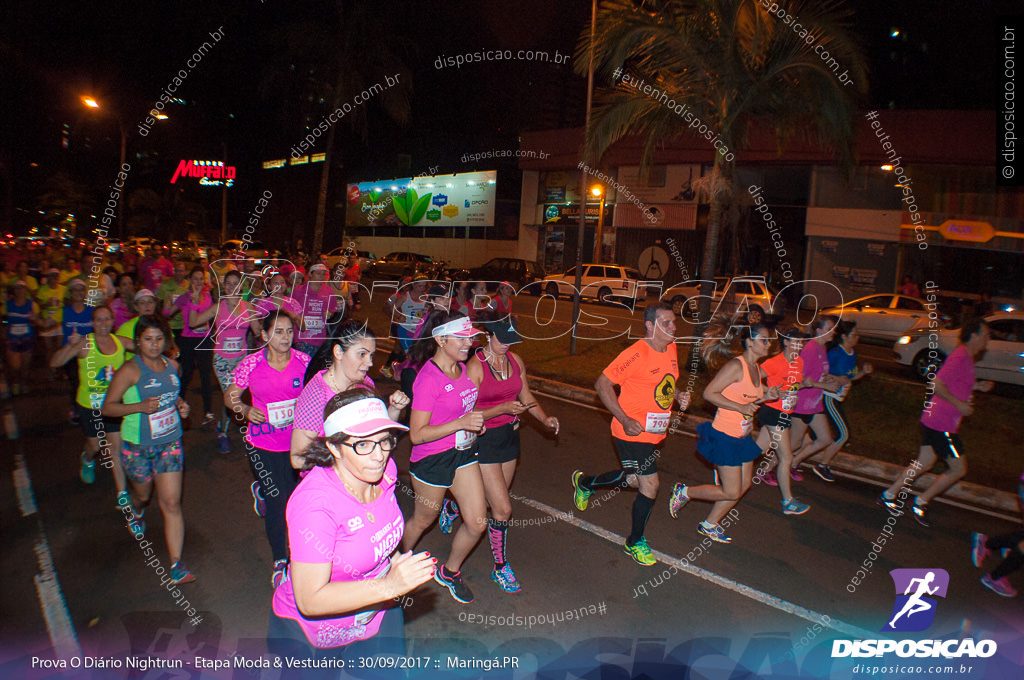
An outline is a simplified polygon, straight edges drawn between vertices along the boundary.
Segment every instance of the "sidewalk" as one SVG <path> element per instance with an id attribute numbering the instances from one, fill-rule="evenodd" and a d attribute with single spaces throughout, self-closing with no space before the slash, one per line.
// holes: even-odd
<path id="1" fill-rule="evenodd" d="M 967 482 L 959 482 L 942 495 L 972 507 L 1004 513 L 1016 516 L 1020 511 L 1018 495 Z M 889 484 L 901 474 L 904 468 L 872 459 L 841 452 L 835 456 L 830 466 L 833 470 L 859 476 L 881 483 Z M 529 376 L 530 391 L 558 397 L 582 404 L 604 408 L 595 391 L 582 388 L 543 378 Z M 682 429 L 693 435 L 697 426 L 708 419 L 687 414 L 684 420 Z M 918 478 L 929 484 L 937 476 L 927 472 Z"/>

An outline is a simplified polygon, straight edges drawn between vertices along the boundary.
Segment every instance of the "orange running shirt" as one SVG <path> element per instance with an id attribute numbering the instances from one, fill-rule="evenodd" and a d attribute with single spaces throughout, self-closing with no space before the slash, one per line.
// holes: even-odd
<path id="1" fill-rule="evenodd" d="M 780 386 L 787 391 L 793 386 L 801 382 L 803 378 L 803 359 L 798 355 L 792 364 L 785 359 L 784 353 L 780 353 L 760 363 L 762 371 L 766 376 L 766 387 Z M 773 409 L 791 413 L 796 402 L 787 409 L 783 408 L 783 400 L 780 399 L 763 404 Z"/>
<path id="2" fill-rule="evenodd" d="M 602 373 L 621 389 L 618 401 L 625 414 L 645 426 L 645 431 L 634 437 L 626 434 L 621 423 L 613 417 L 611 424 L 611 431 L 614 437 L 622 440 L 657 444 L 666 438 L 679 373 L 676 344 L 670 343 L 664 352 L 657 352 L 644 340 L 639 340 L 619 354 Z"/>

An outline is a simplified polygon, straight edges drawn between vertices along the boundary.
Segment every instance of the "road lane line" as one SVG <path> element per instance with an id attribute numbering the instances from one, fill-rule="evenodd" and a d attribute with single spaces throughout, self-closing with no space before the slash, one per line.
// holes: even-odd
<path id="1" fill-rule="evenodd" d="M 852 638 L 874 638 L 877 634 L 795 604 L 684 561 L 657 550 L 651 550 L 659 561 L 743 596 L 786 613 L 840 632 Z M 622 545 L 625 541 L 625 537 L 535 500 L 526 497 L 516 496 L 517 500 L 555 518 L 591 533 L 617 545 Z"/>
<path id="2" fill-rule="evenodd" d="M 17 492 L 20 509 L 23 517 L 36 515 L 38 534 L 33 547 L 40 572 L 33 577 L 42 612 L 56 657 L 66 660 L 83 655 L 54 566 L 51 552 L 35 501 L 30 478 L 18 434 L 16 417 L 12 410 L 4 414 L 9 439 L 15 440 L 18 450 L 15 456 L 14 482 Z"/>

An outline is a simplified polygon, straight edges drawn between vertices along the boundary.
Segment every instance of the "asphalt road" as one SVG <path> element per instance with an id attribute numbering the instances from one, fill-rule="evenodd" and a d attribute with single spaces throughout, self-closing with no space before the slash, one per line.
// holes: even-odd
<path id="1" fill-rule="evenodd" d="M 635 492 L 596 492 L 586 513 L 575 511 L 569 478 L 575 468 L 596 474 L 616 467 L 605 412 L 541 396 L 545 410 L 561 419 L 561 435 L 551 439 L 529 422 L 523 429 L 521 463 L 513 489 L 515 525 L 509 533 L 509 557 L 524 588 L 520 594 L 505 594 L 489 580 L 490 554 L 486 544 L 477 548 L 464 566 L 464 577 L 477 595 L 473 605 L 460 605 L 432 582 L 415 592 L 405 617 L 408 652 L 445 668 L 449 658 L 516 657 L 521 671 L 449 670 L 443 677 L 533 677 L 538 668 L 551 678 L 581 676 L 600 663 L 612 677 L 678 677 L 687 663 L 706 677 L 726 677 L 739 666 L 769 677 L 853 677 L 851 659 L 829 659 L 830 639 L 878 637 L 893 608 L 893 584 L 887 572 L 897 568 L 942 568 L 950 573 L 950 591 L 940 602 L 928 638 L 971 636 L 998 640 L 1001 652 L 988 662 L 1019 678 L 1024 624 L 1019 601 L 1000 598 L 982 589 L 969 556 L 969 532 L 1003 533 L 1019 526 L 1019 518 L 989 516 L 944 504 L 933 505 L 933 528 L 921 528 L 907 514 L 898 518 L 891 539 L 869 557 L 888 515 L 873 504 L 879 487 L 846 477 L 830 485 L 810 475 L 794 489 L 813 508 L 805 516 L 782 516 L 777 489 L 756 485 L 741 502 L 729 532 L 735 542 L 703 549 L 695 529 L 710 507 L 694 501 L 673 521 L 666 510 L 672 482 L 709 483 L 711 476 L 688 435 L 670 435 L 659 461 L 662 488 L 646 534 L 661 563 L 651 569 L 639 566 L 621 551 Z M 193 427 L 185 434 L 186 467 L 184 507 L 187 529 L 184 557 L 198 580 L 181 588 L 203 621 L 193 626 L 145 560 L 115 507 L 111 476 L 100 469 L 96 484 L 86 487 L 77 477 L 80 431 L 66 422 L 66 399 L 58 383 L 40 382 L 30 395 L 10 401 L 21 437 L 4 443 L 2 487 L 3 572 L 0 677 L 70 677 L 31 669 L 31 657 L 54 658 L 54 639 L 61 650 L 121 658 L 129 655 L 188 660 L 179 671 L 154 669 L 134 677 L 281 677 L 282 670 L 198 671 L 193 658 L 230 659 L 234 653 L 261 660 L 271 598 L 269 550 L 261 521 L 253 514 L 248 487 L 252 479 L 237 435 L 231 455 L 218 454 L 212 430 Z M 147 534 L 167 568 L 159 512 L 149 511 Z M 417 548 L 444 556 L 450 539 L 434 529 Z M 408 491 L 408 443 L 396 450 L 402 490 Z M 857 587 L 850 582 L 865 559 L 873 563 Z M 85 677 L 128 677 L 121 669 Z M 398 495 L 404 512 L 411 510 L 411 495 Z"/>

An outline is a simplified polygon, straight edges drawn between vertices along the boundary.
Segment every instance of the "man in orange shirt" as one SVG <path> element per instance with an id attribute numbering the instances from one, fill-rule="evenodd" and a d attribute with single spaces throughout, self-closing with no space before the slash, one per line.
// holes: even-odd
<path id="1" fill-rule="evenodd" d="M 679 374 L 674 334 L 675 330 L 674 316 L 670 305 L 659 303 L 650 306 L 644 311 L 645 338 L 636 342 L 618 355 L 596 380 L 595 388 L 605 407 L 612 413 L 611 434 L 622 465 L 619 469 L 596 476 L 587 476 L 580 470 L 573 472 L 574 502 L 579 511 L 584 511 L 594 489 L 606 487 L 620 489 L 631 487 L 639 489 L 632 510 L 632 528 L 623 550 L 642 566 L 653 566 L 656 561 L 643 535 L 646 524 L 658 492 L 657 458 L 662 454 L 658 447 L 667 435 L 673 401 L 677 401 L 683 411 L 689 405 L 689 394 L 676 392 L 676 384 Z M 613 386 L 620 385 L 620 393 L 617 398 Z"/>

